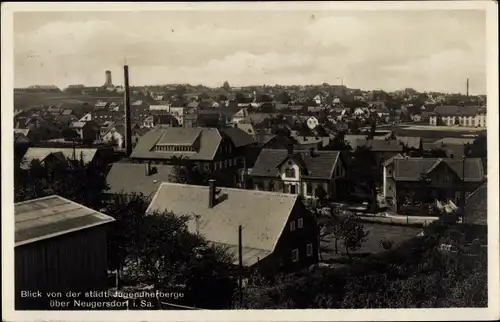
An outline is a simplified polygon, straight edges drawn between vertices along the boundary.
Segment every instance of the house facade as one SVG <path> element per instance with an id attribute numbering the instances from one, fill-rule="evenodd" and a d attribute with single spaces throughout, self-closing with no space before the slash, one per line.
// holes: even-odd
<path id="1" fill-rule="evenodd" d="M 448 200 L 457 203 L 463 186 L 466 193 L 473 192 L 483 184 L 485 180 L 485 176 L 483 166 L 481 160 L 477 158 L 468 158 L 464 160 L 445 158 L 413 158 L 401 156 L 397 156 L 384 162 L 383 175 L 383 196 L 393 207 L 394 211 L 399 211 L 402 205 L 409 194 L 417 194 L 419 199 L 431 202 L 435 200 Z"/>
<path id="2" fill-rule="evenodd" d="M 93 142 L 94 140 L 98 140 L 100 135 L 99 127 L 94 121 L 90 121 L 82 122 L 78 121 L 71 124 L 70 128 L 74 130 L 75 131 L 82 142 Z"/>
<path id="3" fill-rule="evenodd" d="M 335 198 L 338 192 L 339 184 L 346 176 L 346 167 L 344 162 L 338 151 L 316 151 L 312 149 L 304 151 L 294 151 L 291 147 L 287 150 L 269 149 L 263 149 L 261 152 L 249 174 L 248 182 L 248 187 L 257 190 L 281 192 L 299 195 L 309 198 L 316 197 L 317 189 L 321 187 L 330 197 Z"/>
<path id="4" fill-rule="evenodd" d="M 487 122 L 486 108 L 482 108 L 467 106 L 437 106 L 429 119 L 429 124 L 435 126 L 454 126 L 475 127 L 486 128 Z"/>
<path id="5" fill-rule="evenodd" d="M 226 246 L 233 255 L 233 264 L 238 265 L 239 228 L 241 227 L 242 243 L 242 262 L 244 267 L 248 269 L 258 269 L 262 274 L 270 275 L 280 272 L 287 272 L 299 270 L 314 264 L 318 262 L 318 235 L 317 224 L 313 216 L 305 207 L 296 195 L 271 192 L 229 188 L 217 188 L 215 181 L 210 181 L 209 187 L 170 183 L 162 183 L 155 195 L 147 211 L 151 212 L 159 212 L 170 211 L 179 216 L 186 215 L 190 217 L 188 228 L 190 232 L 201 234 L 210 243 Z"/>
<path id="6" fill-rule="evenodd" d="M 256 144 L 252 136 L 237 128 L 227 128 L 223 129 L 195 127 L 191 128 L 171 127 L 173 128 L 160 128 L 152 129 L 140 138 L 130 157 L 133 162 L 138 163 L 165 164 L 185 164 L 190 163 L 195 164 L 206 173 L 224 173 L 233 175 L 233 184 L 236 184 L 238 169 L 245 167 L 247 160 L 248 149 Z"/>

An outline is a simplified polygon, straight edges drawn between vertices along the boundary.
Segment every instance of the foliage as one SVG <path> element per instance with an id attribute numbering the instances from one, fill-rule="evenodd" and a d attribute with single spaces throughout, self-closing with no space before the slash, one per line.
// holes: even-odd
<path id="1" fill-rule="evenodd" d="M 351 147 L 349 143 L 345 141 L 345 133 L 344 131 L 340 131 L 332 140 L 330 140 L 328 144 L 325 148 L 326 150 L 337 151 L 351 150 Z"/>
<path id="2" fill-rule="evenodd" d="M 106 169 L 102 166 L 91 164 L 84 164 L 83 155 L 78 159 L 67 159 L 67 164 L 56 167 L 52 169 L 48 169 L 41 164 L 39 160 L 33 160 L 27 169 L 21 168 L 21 165 L 16 165 L 15 174 L 15 202 L 23 201 L 42 197 L 55 194 L 95 209 L 101 209 L 103 198 L 103 194 L 108 188 L 106 181 Z"/>
<path id="3" fill-rule="evenodd" d="M 377 205 L 377 197 L 376 188 L 379 183 L 380 185 L 381 175 L 380 167 L 376 167 L 378 163 L 373 152 L 368 148 L 360 145 L 352 154 L 351 170 L 349 174 L 350 178 L 353 183 L 365 183 L 370 191 L 371 197 L 371 210 L 372 212 L 376 211 Z"/>
<path id="4" fill-rule="evenodd" d="M 445 150 L 438 148 L 433 148 L 427 153 L 428 157 L 437 158 L 445 158 L 447 157 L 447 153 Z"/>
<path id="5" fill-rule="evenodd" d="M 205 185 L 208 181 L 208 175 L 201 169 L 195 164 L 189 161 L 182 157 L 176 157 L 172 158 L 175 160 L 173 167 L 172 172 L 169 176 L 169 180 L 170 182 L 186 184 L 201 185 Z"/>
<path id="6" fill-rule="evenodd" d="M 379 243 L 384 250 L 388 250 L 392 248 L 393 244 L 394 243 L 390 240 L 386 239 L 383 239 L 379 240 Z"/>
<path id="7" fill-rule="evenodd" d="M 481 158 L 485 171 L 487 170 L 487 135 L 480 135 L 474 140 L 472 144 L 467 144 L 465 148 L 465 152 L 466 156 L 476 158 Z"/>
<path id="8" fill-rule="evenodd" d="M 385 252 L 358 261 L 344 268 L 335 269 L 329 268 L 325 269 L 317 268 L 305 274 L 295 273 L 249 289 L 245 300 L 251 302 L 244 305 L 250 308 L 343 308 L 347 309 L 358 308 L 437 308 L 460 307 L 487 307 L 487 252 L 483 250 L 470 253 L 463 251 L 452 253 L 439 251 L 440 238 L 456 221 L 456 217 L 446 215 L 442 221 L 436 222 L 428 226 L 424 237 L 417 237 Z"/>
<path id="9" fill-rule="evenodd" d="M 184 298 L 185 304 L 206 308 L 223 308 L 228 306 L 235 286 L 231 276 L 230 268 L 233 258 L 227 250 L 218 246 L 210 245 L 200 236 L 189 232 L 186 224 L 189 218 L 185 216 L 177 216 L 170 212 L 145 214 L 149 203 L 143 196 L 135 195 L 125 199 L 121 196 L 117 196 L 110 200 L 103 211 L 117 220 L 109 230 L 108 241 L 108 251 L 111 268 L 119 268 L 122 280 L 127 283 L 153 283 L 156 289 L 167 291 L 174 289 L 179 285 L 183 285 Z M 216 287 L 218 291 L 218 296 L 212 297 L 206 294 Z"/>
<path id="10" fill-rule="evenodd" d="M 328 196 L 328 194 L 324 187 L 322 185 L 318 185 L 315 190 L 314 193 L 314 194 L 318 199 L 321 205 L 323 205 L 325 202 Z"/>
<path id="11" fill-rule="evenodd" d="M 225 81 L 223 84 L 223 89 L 227 91 L 230 91 L 231 89 L 230 85 L 229 85 L 228 81 Z"/>

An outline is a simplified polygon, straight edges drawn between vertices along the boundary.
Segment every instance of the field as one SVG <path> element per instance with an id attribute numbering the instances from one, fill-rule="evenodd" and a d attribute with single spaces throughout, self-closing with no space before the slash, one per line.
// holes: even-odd
<path id="1" fill-rule="evenodd" d="M 63 108 L 71 108 L 81 106 L 84 102 L 90 105 L 94 105 L 98 100 L 118 101 L 122 100 L 123 96 L 119 94 L 114 94 L 106 95 L 104 94 L 88 95 L 60 93 L 54 92 L 56 93 L 14 93 L 14 108 L 22 110 L 25 109 L 29 109 L 43 105 L 55 105 L 57 106 L 62 105 Z"/>
<path id="2" fill-rule="evenodd" d="M 363 256 L 368 254 L 372 254 L 384 251 L 379 242 L 381 240 L 388 240 L 392 242 L 394 247 L 395 247 L 405 241 L 414 237 L 421 232 L 420 228 L 382 224 L 368 223 L 363 223 L 365 231 L 369 232 L 367 239 L 359 250 L 351 253 L 355 256 Z M 341 254 L 335 254 L 335 245 L 332 237 L 325 242 L 321 243 L 322 262 L 329 263 L 344 262 L 346 258 L 345 249 L 343 249 L 342 242 L 338 241 L 339 253 Z"/>
<path id="3" fill-rule="evenodd" d="M 402 136 L 421 137 L 424 143 L 430 143 L 435 141 L 446 137 L 453 138 L 469 138 L 477 136 L 477 135 L 486 134 L 486 130 L 478 128 L 441 127 L 425 126 L 410 126 L 408 127 L 399 127 L 394 129 L 395 135 Z"/>

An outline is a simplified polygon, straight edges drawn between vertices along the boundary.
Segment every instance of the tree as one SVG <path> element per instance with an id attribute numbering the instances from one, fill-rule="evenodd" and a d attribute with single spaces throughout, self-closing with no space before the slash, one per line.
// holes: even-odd
<path id="1" fill-rule="evenodd" d="M 384 250 L 390 250 L 392 248 L 393 244 L 394 243 L 390 240 L 386 239 L 381 239 L 380 241 L 379 239 L 379 244 L 381 245 Z"/>
<path id="2" fill-rule="evenodd" d="M 14 189 L 15 191 L 15 201 L 18 202 L 55 194 L 84 205 L 94 209 L 100 209 L 104 200 L 103 194 L 108 188 L 106 181 L 106 170 L 103 166 L 91 164 L 85 164 L 82 155 L 74 157 L 77 159 L 67 159 L 67 165 L 61 164 L 49 172 L 46 168 L 42 166 L 39 160 L 33 160 L 30 167 L 26 170 L 22 169 L 19 170 Z"/>
<path id="3" fill-rule="evenodd" d="M 339 131 L 332 140 L 330 140 L 328 144 L 325 148 L 326 150 L 337 151 L 344 151 L 351 150 L 350 144 L 345 141 L 345 131 Z"/>
<path id="4" fill-rule="evenodd" d="M 350 174 L 352 180 L 354 184 L 358 184 L 362 183 L 366 184 L 370 191 L 371 197 L 371 211 L 375 212 L 377 208 L 377 195 L 376 188 L 380 181 L 380 169 L 376 166 L 378 162 L 377 161 L 372 151 L 368 148 L 364 146 L 359 146 L 352 154 L 352 162 Z"/>
<path id="5" fill-rule="evenodd" d="M 469 157 L 476 158 L 481 158 L 485 172 L 487 169 L 487 136 L 485 135 L 480 135 L 474 140 L 472 144 L 467 144 L 465 147 L 465 155 Z"/>
<path id="6" fill-rule="evenodd" d="M 173 169 L 169 176 L 169 181 L 176 183 L 188 184 L 197 185 L 205 185 L 208 181 L 208 175 L 201 169 L 197 165 L 182 157 L 173 157 L 174 163 Z"/>
<path id="7" fill-rule="evenodd" d="M 286 104 L 290 103 L 291 100 L 289 95 L 288 92 L 284 91 L 282 91 L 276 95 L 275 99 L 276 101 L 281 103 Z"/>
<path id="8" fill-rule="evenodd" d="M 129 284 L 145 283 L 153 284 L 155 289 L 164 292 L 176 290 L 184 293 L 183 304 L 205 308 L 219 309 L 228 307 L 235 288 L 234 280 L 231 272 L 233 257 L 225 248 L 208 244 L 201 235 L 191 233 L 187 227 L 187 222 L 193 218 L 185 216 L 178 216 L 170 212 L 145 214 L 150 201 L 139 195 L 135 195 L 125 199 L 121 196 L 117 196 L 109 201 L 104 212 L 117 220 L 110 228 L 108 242 L 108 254 L 110 254 L 110 266 L 120 272 L 121 280 Z M 219 296 L 213 297 L 205 296 L 209 290 L 217 286 Z"/>
<path id="9" fill-rule="evenodd" d="M 314 193 L 320 204 L 320 205 L 324 205 L 326 200 L 328 196 L 328 194 L 324 187 L 320 184 L 316 187 Z"/>
<path id="10" fill-rule="evenodd" d="M 229 92 L 231 89 L 230 85 L 229 85 L 228 81 L 225 81 L 223 84 L 223 89 Z"/>
<path id="11" fill-rule="evenodd" d="M 448 155 L 446 151 L 440 148 L 433 148 L 428 152 L 428 156 L 434 158 L 446 158 Z"/>
<path id="12" fill-rule="evenodd" d="M 344 247 L 348 256 L 350 257 L 350 251 L 354 251 L 361 248 L 363 242 L 366 241 L 368 234 L 364 229 L 363 225 L 361 224 L 353 214 L 350 213 L 342 219 L 341 229 L 339 231 L 340 235 L 340 239 L 343 241 Z"/>

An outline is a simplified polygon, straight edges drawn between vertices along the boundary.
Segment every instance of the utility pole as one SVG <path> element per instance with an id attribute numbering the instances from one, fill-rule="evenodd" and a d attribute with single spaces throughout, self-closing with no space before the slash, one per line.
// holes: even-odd
<path id="1" fill-rule="evenodd" d="M 242 225 L 239 225 L 238 232 L 238 244 L 239 264 L 239 307 L 242 308 L 243 298 L 243 281 L 242 277 L 243 273 L 242 249 Z"/>
<path id="2" fill-rule="evenodd" d="M 466 160 L 466 156 L 463 156 L 462 159 L 462 177 L 461 194 L 460 198 L 461 202 L 460 209 L 461 209 L 462 223 L 465 223 L 465 206 L 466 202 L 465 197 L 466 199 L 465 192 L 465 172 Z"/>

